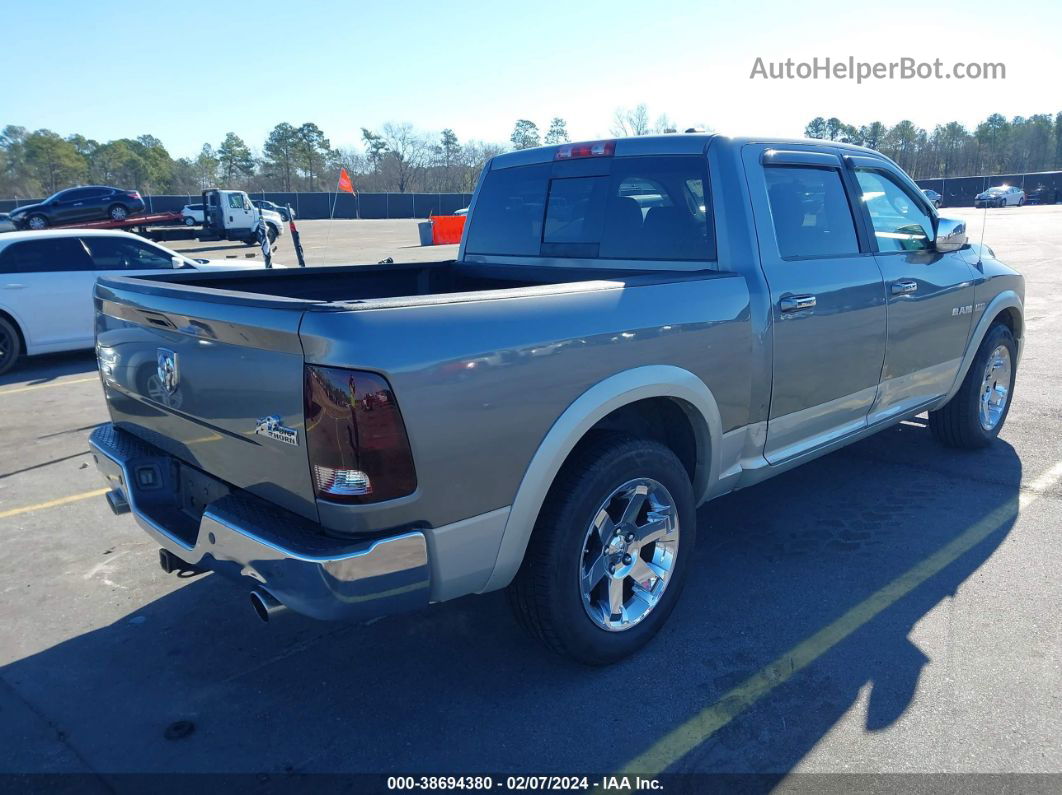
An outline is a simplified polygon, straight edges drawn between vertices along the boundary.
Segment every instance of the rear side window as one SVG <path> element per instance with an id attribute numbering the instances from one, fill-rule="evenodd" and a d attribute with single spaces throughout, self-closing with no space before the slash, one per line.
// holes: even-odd
<path id="1" fill-rule="evenodd" d="M 465 248 L 471 254 L 650 260 L 710 261 L 717 257 L 706 198 L 708 194 L 706 163 L 700 156 L 621 157 L 599 164 L 606 173 L 582 176 L 567 175 L 578 168 L 578 161 L 557 166 L 545 164 L 489 171 L 479 193 Z"/>
<path id="2" fill-rule="evenodd" d="M 802 166 L 766 166 L 765 175 L 772 218 L 780 254 L 784 258 L 827 257 L 855 254 L 859 252 L 859 245 L 850 205 L 838 171 L 834 169 Z"/>
<path id="3" fill-rule="evenodd" d="M 4 248 L 0 255 L 0 273 L 25 273 L 87 271 L 94 269 L 92 263 L 80 239 L 72 238 L 55 238 L 16 242 Z"/>

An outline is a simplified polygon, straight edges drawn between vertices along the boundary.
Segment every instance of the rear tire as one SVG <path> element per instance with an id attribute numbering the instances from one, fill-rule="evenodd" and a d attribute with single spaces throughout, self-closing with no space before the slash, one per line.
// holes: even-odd
<path id="1" fill-rule="evenodd" d="M 563 466 L 547 496 L 530 539 L 520 571 L 508 589 L 509 601 L 519 622 L 554 652 L 589 665 L 607 665 L 630 655 L 647 643 L 666 621 L 680 596 L 694 551 L 696 530 L 693 490 L 687 472 L 672 450 L 656 442 L 617 434 L 602 434 L 584 442 Z"/>
<path id="2" fill-rule="evenodd" d="M 0 375 L 7 373 L 15 366 L 22 352 L 21 340 L 16 327 L 5 318 L 0 317 Z"/>
<path id="3" fill-rule="evenodd" d="M 125 221 L 128 217 L 128 210 L 124 205 L 116 204 L 110 207 L 108 211 L 109 218 L 114 221 Z"/>
<path id="4" fill-rule="evenodd" d="M 976 449 L 990 444 L 998 435 L 1010 410 L 1016 373 L 1017 345 L 1009 328 L 1001 323 L 992 326 L 979 347 L 959 390 L 945 406 L 938 410 L 929 412 L 929 426 L 935 438 L 944 445 L 957 448 Z"/>
<path id="5" fill-rule="evenodd" d="M 185 225 L 190 227 L 195 225 L 196 223 L 195 219 L 190 216 L 185 216 L 183 220 Z"/>

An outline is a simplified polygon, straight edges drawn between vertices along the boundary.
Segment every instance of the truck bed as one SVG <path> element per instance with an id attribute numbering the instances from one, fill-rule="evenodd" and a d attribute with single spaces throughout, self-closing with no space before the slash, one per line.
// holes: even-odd
<path id="1" fill-rule="evenodd" d="M 259 299 L 319 303 L 342 303 L 351 309 L 402 306 L 418 303 L 454 302 L 553 292 L 581 291 L 606 287 L 616 288 L 640 281 L 690 277 L 689 273 L 596 268 L 571 268 L 460 263 L 451 260 L 425 263 L 339 266 L 207 273 L 196 271 L 180 271 L 149 276 L 101 279 L 101 285 L 128 285 L 134 279 L 141 283 L 138 289 L 153 292 L 174 288 L 179 292 L 196 291 L 196 298 L 209 300 L 211 293 L 218 300 Z"/>

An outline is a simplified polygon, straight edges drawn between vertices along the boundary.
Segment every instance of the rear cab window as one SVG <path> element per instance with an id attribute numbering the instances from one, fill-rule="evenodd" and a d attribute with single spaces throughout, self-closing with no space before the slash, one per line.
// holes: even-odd
<path id="1" fill-rule="evenodd" d="M 591 259 L 711 262 L 716 259 L 714 231 L 705 197 L 709 195 L 706 158 L 693 155 L 667 155 L 586 159 L 493 169 L 485 175 L 466 240 L 467 254 Z"/>

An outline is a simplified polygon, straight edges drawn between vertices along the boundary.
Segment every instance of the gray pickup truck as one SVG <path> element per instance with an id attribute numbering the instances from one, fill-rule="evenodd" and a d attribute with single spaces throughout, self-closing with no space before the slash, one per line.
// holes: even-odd
<path id="1" fill-rule="evenodd" d="M 552 649 L 590 664 L 618 660 L 649 640 L 669 615 L 690 572 L 699 503 L 760 481 L 927 410 L 931 429 L 947 446 L 978 447 L 993 441 L 1007 417 L 1024 330 L 1022 276 L 997 261 L 989 247 L 968 243 L 963 222 L 944 219 L 896 164 L 874 151 L 837 143 L 687 134 L 570 144 L 512 152 L 493 158 L 480 179 L 456 262 L 100 278 L 95 290 L 99 367 L 112 422 L 94 430 L 91 443 L 115 513 L 130 512 L 158 544 L 166 571 L 212 570 L 244 583 L 261 618 L 289 609 L 321 619 L 360 619 L 507 587 L 519 620 Z"/>

